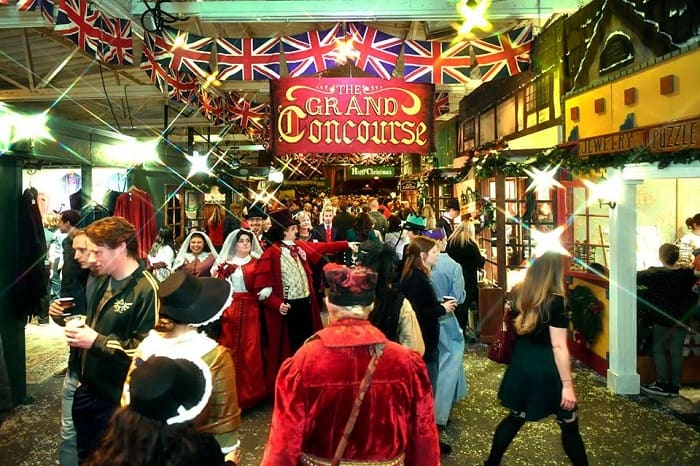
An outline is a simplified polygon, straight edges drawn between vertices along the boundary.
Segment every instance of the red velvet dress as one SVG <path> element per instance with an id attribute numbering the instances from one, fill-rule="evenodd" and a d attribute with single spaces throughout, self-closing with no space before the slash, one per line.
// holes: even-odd
<path id="1" fill-rule="evenodd" d="M 221 332 L 218 342 L 230 350 L 236 371 L 236 382 L 238 397 L 238 402 L 241 409 L 248 409 L 256 405 L 265 398 L 267 393 L 263 370 L 263 362 L 261 336 L 260 305 L 256 294 L 246 291 L 240 291 L 234 288 L 234 298 L 230 306 L 224 310 L 221 319 Z M 253 290 L 253 282 L 257 260 L 253 259 L 242 266 L 243 278 L 246 290 Z M 228 279 L 238 267 L 233 264 L 225 263 L 220 265 L 217 274 L 217 278 Z"/>
<path id="2" fill-rule="evenodd" d="M 266 287 L 272 287 L 272 294 L 266 299 L 262 301 L 264 308 L 264 316 L 268 339 L 265 351 L 265 377 L 269 394 L 274 390 L 276 376 L 280 366 L 285 359 L 292 355 L 284 317 L 280 314 L 279 309 L 284 300 L 281 275 L 281 247 L 278 242 L 267 247 L 258 262 L 256 270 L 255 287 L 256 292 Z M 312 266 L 318 263 L 322 258 L 324 254 L 333 254 L 343 251 L 348 248 L 348 241 L 343 241 L 324 243 L 314 243 L 302 241 L 295 241 L 296 245 L 306 253 L 306 260 L 302 260 L 303 267 L 309 284 L 314 332 L 323 328 L 318 301 L 312 297 L 316 294 L 313 284 Z"/>
<path id="3" fill-rule="evenodd" d="M 344 454 L 343 460 L 368 461 L 390 460 L 405 454 L 404 464 L 408 466 L 437 466 L 440 461 L 437 430 L 435 423 L 432 391 L 425 364 L 418 353 L 387 340 L 381 332 L 365 320 L 343 319 L 320 331 L 280 368 L 275 394 L 275 400 L 270 434 L 262 462 L 262 466 L 298 466 L 303 453 L 330 460 L 339 444 L 361 382 L 370 360 L 369 345 L 385 343 L 385 349 L 377 365 Z"/>

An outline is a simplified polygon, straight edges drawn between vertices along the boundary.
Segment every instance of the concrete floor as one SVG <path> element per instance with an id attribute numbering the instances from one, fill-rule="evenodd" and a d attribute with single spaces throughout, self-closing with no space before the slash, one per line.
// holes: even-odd
<path id="1" fill-rule="evenodd" d="M 599 376 L 584 368 L 577 366 L 575 383 L 580 403 L 581 429 L 591 465 L 664 465 L 693 466 L 700 464 L 700 389 L 684 387 L 682 397 L 675 399 L 657 399 L 644 396 L 617 396 L 610 393 Z M 496 395 L 504 367 L 487 360 L 485 344 L 468 347 L 464 360 L 468 376 L 469 396 L 455 407 L 450 424 L 443 438 L 454 447 L 454 452 L 441 458 L 444 466 L 478 465 L 487 456 L 493 430 L 505 412 L 497 403 Z M 28 394 L 36 399 L 32 404 L 18 407 L 8 415 L 0 427 L 0 466 L 42 466 L 57 464 L 57 448 L 59 441 L 59 426 L 61 379 L 50 377 L 28 386 Z M 552 420 L 526 425 L 506 454 L 504 465 L 563 465 L 568 463 L 559 442 L 559 429 Z M 241 435 L 244 451 L 241 464 L 245 466 L 259 464 L 268 434 L 272 405 L 268 403 L 244 414 Z M 27 338 L 38 333 L 33 328 Z"/>

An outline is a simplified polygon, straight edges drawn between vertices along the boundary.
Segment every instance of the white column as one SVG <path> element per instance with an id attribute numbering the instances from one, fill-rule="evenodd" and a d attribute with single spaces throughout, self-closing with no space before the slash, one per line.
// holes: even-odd
<path id="1" fill-rule="evenodd" d="M 642 181 L 632 180 L 621 180 L 620 173 L 616 170 L 608 169 L 609 179 L 617 178 L 622 183 L 620 197 L 616 206 L 610 209 L 610 227 L 609 235 L 610 241 L 609 320 L 609 368 L 607 372 L 607 387 L 616 394 L 639 394 L 640 378 L 637 372 L 636 266 L 636 185 Z"/>

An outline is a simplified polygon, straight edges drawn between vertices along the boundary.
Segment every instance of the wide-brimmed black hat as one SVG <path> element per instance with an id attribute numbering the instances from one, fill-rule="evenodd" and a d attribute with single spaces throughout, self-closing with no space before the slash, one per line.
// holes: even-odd
<path id="1" fill-rule="evenodd" d="M 168 317 L 178 322 L 198 326 L 205 325 L 218 319 L 225 308 L 229 305 L 231 297 L 231 287 L 229 281 L 206 277 L 199 278 L 183 271 L 176 271 L 161 283 L 157 294 L 161 302 L 160 315 Z"/>
<path id="2" fill-rule="evenodd" d="M 329 263 L 324 266 L 323 271 L 329 288 L 328 298 L 331 303 L 342 306 L 364 305 L 368 305 L 374 302 L 377 279 L 377 274 L 367 267 L 362 266 L 351 268 L 346 266 L 333 263 Z"/>
<path id="3" fill-rule="evenodd" d="M 255 203 L 248 207 L 247 212 L 244 216 L 246 219 L 255 218 L 260 218 L 265 219 L 269 216 L 265 210 L 265 207 L 259 204 Z"/>
<path id="4" fill-rule="evenodd" d="M 300 223 L 294 219 L 291 213 L 288 208 L 282 208 L 268 213 L 273 227 L 285 229 L 293 225 L 297 225 Z"/>
<path id="5" fill-rule="evenodd" d="M 212 392 L 212 379 L 210 370 L 204 362 L 198 359 L 173 359 L 162 356 L 153 356 L 135 367 L 131 374 L 130 381 L 125 387 L 125 403 L 132 409 L 144 416 L 153 419 L 172 425 L 190 421 L 197 417 L 203 410 L 207 404 Z"/>

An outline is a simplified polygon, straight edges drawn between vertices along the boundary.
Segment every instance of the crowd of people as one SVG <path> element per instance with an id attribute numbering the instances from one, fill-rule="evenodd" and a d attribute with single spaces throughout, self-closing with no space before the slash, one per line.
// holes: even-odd
<path id="1" fill-rule="evenodd" d="M 98 220 L 84 229 L 66 227 L 71 248 L 64 247 L 66 284 L 49 307 L 49 315 L 64 328 L 71 354 L 63 385 L 61 464 L 236 464 L 241 456 L 241 412 L 274 397 L 271 431 L 263 457 L 263 465 L 334 464 L 341 460 L 391 465 L 437 465 L 452 447 L 440 439 L 454 405 L 468 394 L 467 377 L 462 360 L 465 342 L 457 310 L 478 300 L 476 272 L 484 264 L 469 221 L 460 222 L 458 200 L 451 200 L 446 211 L 427 219 L 400 203 L 390 208 L 374 197 L 359 207 L 341 197 L 317 208 L 311 203 L 295 203 L 296 208 L 248 205 L 218 249 L 205 230 L 191 230 L 176 247 L 171 229 L 162 228 L 144 263 L 138 256 L 134 226 L 119 216 Z M 587 465 L 585 448 L 579 432 L 576 399 L 566 343 L 568 317 L 564 310 L 564 259 L 550 252 L 533 261 L 513 305 L 520 312 L 514 324 L 520 336 L 498 395 L 508 414 L 495 431 L 491 452 L 485 464 L 496 466 L 524 422 L 555 416 L 561 428 L 564 449 L 574 465 Z"/>

